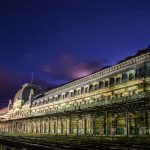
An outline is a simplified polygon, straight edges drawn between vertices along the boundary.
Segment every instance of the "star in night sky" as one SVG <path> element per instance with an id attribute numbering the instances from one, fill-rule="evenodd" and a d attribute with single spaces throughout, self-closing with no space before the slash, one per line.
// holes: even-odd
<path id="1" fill-rule="evenodd" d="M 51 88 L 67 82 L 87 75 L 105 66 L 114 64 L 128 56 L 134 55 L 137 50 L 145 48 L 150 45 L 150 8 L 149 10 L 150 0 L 70 0 L 1 0 L 0 3 L 0 106 L 7 106 L 9 99 L 13 99 L 15 94 L 24 83 L 31 81 L 31 74 L 34 73 L 34 78 L 33 83 L 41 85 L 44 88 Z"/>

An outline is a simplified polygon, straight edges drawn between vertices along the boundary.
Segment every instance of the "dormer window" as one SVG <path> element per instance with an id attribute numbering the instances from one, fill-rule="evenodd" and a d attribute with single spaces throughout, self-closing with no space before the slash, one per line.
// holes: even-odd
<path id="1" fill-rule="evenodd" d="M 89 92 L 89 88 L 87 87 L 85 87 L 85 93 L 88 93 Z"/>
<path id="2" fill-rule="evenodd" d="M 51 96 L 49 99 L 49 102 L 52 102 L 53 100 L 53 98 Z"/>
<path id="3" fill-rule="evenodd" d="M 109 84 L 108 81 L 105 81 L 105 87 L 108 87 Z"/>
<path id="4" fill-rule="evenodd" d="M 100 81 L 99 83 L 99 87 L 100 89 L 103 88 L 104 84 L 103 85 L 103 81 Z"/>
<path id="5" fill-rule="evenodd" d="M 62 94 L 62 98 L 65 99 L 65 94 L 66 93 Z"/>
<path id="6" fill-rule="evenodd" d="M 80 95 L 81 93 L 81 89 L 80 88 L 76 90 L 76 95 Z"/>
<path id="7" fill-rule="evenodd" d="M 58 101 L 58 96 L 55 96 L 54 99 L 54 101 Z"/>
<path id="8" fill-rule="evenodd" d="M 110 78 L 110 86 L 113 86 L 115 83 L 115 81 L 114 77 L 112 78 Z"/>
<path id="9" fill-rule="evenodd" d="M 94 90 L 98 90 L 98 84 L 95 84 L 94 86 Z"/>
<path id="10" fill-rule="evenodd" d="M 70 93 L 71 98 L 72 97 L 74 96 L 74 92 L 72 90 Z"/>
<path id="11" fill-rule="evenodd" d="M 135 74 L 131 73 L 129 75 L 129 80 L 133 80 L 134 79 L 134 75 Z"/>
<path id="12" fill-rule="evenodd" d="M 128 76 L 125 72 L 123 75 L 122 73 L 122 81 L 124 82 L 128 81 Z"/>
<path id="13" fill-rule="evenodd" d="M 117 77 L 116 80 L 116 84 L 119 84 L 121 82 L 121 78 L 119 77 Z"/>

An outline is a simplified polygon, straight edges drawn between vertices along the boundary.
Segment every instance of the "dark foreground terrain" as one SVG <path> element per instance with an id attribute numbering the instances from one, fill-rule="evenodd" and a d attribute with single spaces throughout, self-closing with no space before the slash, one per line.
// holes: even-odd
<path id="1" fill-rule="evenodd" d="M 109 149 L 132 150 L 141 150 L 150 149 L 150 139 L 149 137 L 145 137 L 141 138 L 137 137 L 124 138 L 120 137 L 113 137 L 115 138 L 109 137 L 105 138 L 99 137 L 85 137 L 65 136 L 41 136 L 43 135 L 33 136 L 13 135 L 1 135 L 0 138 L 0 145 L 2 145 L 0 148 L 2 150 L 63 150 L 67 149 L 72 150 L 92 150 L 101 149 L 101 150 L 105 149 Z"/>

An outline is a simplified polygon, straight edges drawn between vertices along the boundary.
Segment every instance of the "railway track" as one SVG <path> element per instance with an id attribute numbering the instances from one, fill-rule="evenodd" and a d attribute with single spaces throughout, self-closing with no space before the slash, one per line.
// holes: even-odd
<path id="1" fill-rule="evenodd" d="M 51 139 L 43 138 L 38 137 L 40 138 L 19 137 L 1 136 L 0 137 L 0 143 L 1 145 L 5 145 L 7 148 L 7 150 L 42 150 L 40 149 L 45 150 L 82 150 L 96 150 L 100 149 L 103 150 L 107 149 L 114 150 L 114 149 L 121 150 L 137 150 L 150 149 L 150 146 L 146 145 L 129 144 L 127 143 L 121 144 L 105 142 L 99 143 L 101 142 L 78 140 L 80 139 L 68 139 L 68 140 L 62 137 L 62 142 L 60 138 L 59 137 L 58 141 L 55 141 Z"/>
<path id="2" fill-rule="evenodd" d="M 28 141 L 22 139 L 14 138 L 8 138 L 6 139 L 0 139 L 0 144 L 4 145 L 9 150 L 19 150 L 23 149 L 30 150 L 39 150 L 37 149 L 42 150 L 40 149 L 45 150 L 51 150 L 49 149 L 54 150 L 63 150 L 64 148 L 59 146 L 56 144 L 41 144 L 37 142 L 34 142 L 32 143 Z"/>

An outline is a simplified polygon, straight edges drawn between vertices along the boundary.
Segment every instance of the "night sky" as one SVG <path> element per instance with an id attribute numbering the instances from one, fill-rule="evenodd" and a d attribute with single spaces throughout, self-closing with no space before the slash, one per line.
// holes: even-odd
<path id="1" fill-rule="evenodd" d="M 137 50 L 145 48 L 150 45 L 150 0 L 0 0 L 0 107 L 7 106 L 7 104 L 9 99 L 13 99 L 16 92 L 26 82 L 31 83 L 31 75 L 33 71 L 34 76 L 33 83 L 41 85 L 44 88 L 54 87 L 69 81 L 89 74 L 107 65 L 112 65 L 128 56 L 135 54 Z"/>

